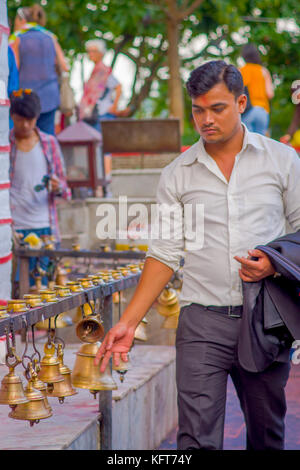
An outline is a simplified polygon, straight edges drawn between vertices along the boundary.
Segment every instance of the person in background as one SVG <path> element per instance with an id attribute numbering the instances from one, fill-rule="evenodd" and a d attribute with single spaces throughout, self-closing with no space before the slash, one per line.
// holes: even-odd
<path id="1" fill-rule="evenodd" d="M 14 230 L 25 237 L 32 232 L 38 236 L 45 235 L 54 235 L 58 244 L 60 239 L 56 206 L 56 198 L 61 197 L 67 200 L 71 198 L 71 192 L 67 185 L 63 157 L 58 143 L 55 137 L 41 131 L 37 126 L 37 122 L 41 108 L 39 97 L 35 92 L 29 89 L 21 89 L 12 93 L 11 98 L 11 115 L 14 125 L 10 135 L 11 150 L 10 155 L 10 180 L 11 184 L 10 195 L 10 203 Z M 30 270 L 34 269 L 37 261 L 34 257 L 30 263 Z"/>
<path id="2" fill-rule="evenodd" d="M 8 46 L 8 62 L 9 70 L 8 83 L 8 87 L 7 91 L 8 93 L 8 97 L 10 97 L 11 93 L 15 90 L 19 90 L 19 76 L 18 69 L 16 63 L 14 54 L 10 46 Z M 9 116 L 9 124 L 10 130 L 13 126 L 13 122 L 11 118 L 11 116 Z"/>
<path id="3" fill-rule="evenodd" d="M 102 119 L 115 119 L 119 114 L 118 109 L 118 105 L 122 90 L 121 84 L 118 81 L 112 74 L 112 69 L 104 64 L 102 60 L 106 51 L 106 46 L 105 41 L 98 39 L 87 41 L 86 48 L 89 58 L 95 65 L 89 79 L 85 85 L 83 95 L 79 107 L 79 118 L 91 125 L 101 132 L 101 127 L 100 123 Z"/>
<path id="4" fill-rule="evenodd" d="M 14 33 L 10 37 L 9 42 L 13 50 L 19 71 L 19 83 L 21 88 L 32 89 L 38 94 L 41 104 L 41 113 L 38 119 L 37 125 L 39 129 L 49 134 L 55 135 L 55 113 L 59 106 L 60 101 L 59 82 L 59 72 L 68 71 L 68 67 L 62 50 L 55 35 L 44 27 L 46 23 L 46 16 L 43 9 L 40 5 L 34 5 L 31 7 L 20 7 L 17 11 L 14 25 L 15 29 Z"/>
<path id="5" fill-rule="evenodd" d="M 266 135 L 269 124 L 270 106 L 269 101 L 273 98 L 274 94 L 272 79 L 269 71 L 263 66 L 259 52 L 253 44 L 246 44 L 242 50 L 242 56 L 246 63 L 240 70 L 242 75 L 245 87 L 247 87 L 251 104 L 251 108 L 242 116 L 242 120 L 250 131 L 260 133 L 258 134 Z"/>
<path id="6" fill-rule="evenodd" d="M 288 129 L 285 135 L 283 135 L 280 139 L 281 142 L 288 144 L 291 140 L 296 131 L 299 129 L 300 123 L 300 85 L 299 87 L 300 81 L 296 81 L 297 85 L 296 84 L 294 88 L 293 85 L 291 90 L 292 94 L 292 99 L 295 104 L 295 107 L 292 119 Z"/>

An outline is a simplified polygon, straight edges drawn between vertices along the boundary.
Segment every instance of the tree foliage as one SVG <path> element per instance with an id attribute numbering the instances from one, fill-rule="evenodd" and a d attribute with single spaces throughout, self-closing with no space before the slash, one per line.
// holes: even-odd
<path id="1" fill-rule="evenodd" d="M 84 52 L 84 41 L 96 37 L 103 37 L 115 52 L 112 65 L 120 53 L 124 54 L 135 63 L 135 74 L 130 102 L 133 112 L 141 114 L 149 112 L 153 115 L 165 115 L 168 109 L 168 41 L 167 22 L 170 17 L 170 4 L 175 5 L 177 12 L 189 13 L 180 19 L 178 44 L 181 62 L 181 76 L 183 85 L 190 71 L 205 60 L 223 58 L 237 65 L 242 44 L 248 41 L 255 43 L 263 55 L 264 64 L 269 68 L 276 85 L 275 95 L 271 105 L 271 118 L 272 136 L 277 138 L 286 131 L 293 111 L 290 95 L 291 82 L 299 78 L 300 49 L 299 44 L 299 32 L 278 29 L 277 19 L 293 19 L 294 25 L 300 27 L 300 0 L 246 0 L 240 3 L 233 0 L 156 0 L 50 0 L 41 0 L 48 16 L 47 28 L 56 33 L 63 48 L 71 59 Z M 30 0 L 8 0 L 9 16 L 13 19 L 17 7 L 32 4 Z M 189 101 L 185 94 L 186 114 L 186 133 L 192 135 L 189 119 Z M 290 27 L 291 21 L 284 27 Z"/>

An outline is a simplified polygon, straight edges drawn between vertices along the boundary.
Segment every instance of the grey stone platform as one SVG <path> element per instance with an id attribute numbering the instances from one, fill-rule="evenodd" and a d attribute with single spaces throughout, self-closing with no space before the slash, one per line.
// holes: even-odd
<path id="1" fill-rule="evenodd" d="M 118 373 L 113 371 L 113 376 L 118 386 L 117 390 L 113 391 L 113 432 L 112 441 L 114 450 L 125 450 L 156 449 L 169 432 L 177 425 L 176 387 L 175 382 L 175 347 L 169 346 L 135 345 L 131 352 L 132 368 L 127 372 L 124 382 L 120 382 Z M 96 450 L 100 448 L 99 441 L 99 408 L 98 399 L 94 399 L 88 390 L 77 389 L 78 394 L 65 399 L 64 403 L 60 404 L 57 398 L 49 398 L 49 402 L 53 412 L 52 416 L 31 427 L 28 421 L 17 420 L 7 417 L 11 409 L 6 405 L 0 405 L 0 450 L 57 450 L 61 449 L 78 450 Z M 72 370 L 80 344 L 66 345 L 64 363 Z M 0 380 L 8 373 L 7 366 L 0 365 Z M 20 375 L 24 384 L 23 367 L 18 365 L 15 372 Z M 39 343 L 38 348 L 43 358 L 43 349 Z"/>

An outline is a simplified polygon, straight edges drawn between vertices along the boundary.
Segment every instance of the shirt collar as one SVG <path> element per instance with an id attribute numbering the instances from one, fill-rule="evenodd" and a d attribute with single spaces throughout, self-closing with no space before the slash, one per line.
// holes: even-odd
<path id="1" fill-rule="evenodd" d="M 186 153 L 182 160 L 182 165 L 184 166 L 192 164 L 196 159 L 201 163 L 205 163 L 209 159 L 211 159 L 204 146 L 204 142 L 202 136 Z M 263 146 L 261 142 L 262 137 L 258 134 L 251 132 L 250 133 L 244 123 L 242 123 L 244 130 L 244 136 L 243 143 L 241 151 L 242 153 L 249 146 L 253 147 L 254 149 L 263 150 Z"/>

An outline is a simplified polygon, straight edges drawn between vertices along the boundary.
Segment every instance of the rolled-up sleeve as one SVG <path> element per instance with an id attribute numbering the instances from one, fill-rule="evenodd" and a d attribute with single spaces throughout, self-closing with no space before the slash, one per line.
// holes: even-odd
<path id="1" fill-rule="evenodd" d="M 300 158 L 294 150 L 291 153 L 290 159 L 291 163 L 288 169 L 287 185 L 284 191 L 283 196 L 286 217 L 289 223 L 294 230 L 300 230 Z"/>
<path id="2" fill-rule="evenodd" d="M 172 176 L 167 166 L 163 171 L 158 185 L 156 197 L 156 216 L 154 221 L 151 221 L 151 230 L 149 248 L 146 257 L 151 257 L 156 259 L 169 267 L 174 271 L 178 270 L 180 266 L 180 262 L 184 251 L 183 207 L 175 190 L 175 184 L 172 184 Z"/>

